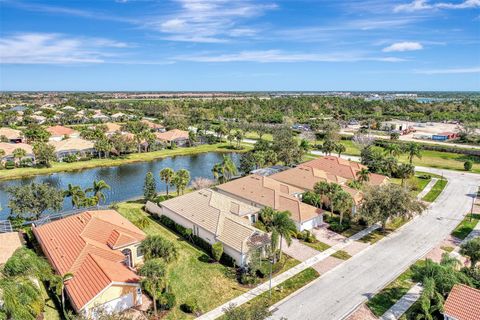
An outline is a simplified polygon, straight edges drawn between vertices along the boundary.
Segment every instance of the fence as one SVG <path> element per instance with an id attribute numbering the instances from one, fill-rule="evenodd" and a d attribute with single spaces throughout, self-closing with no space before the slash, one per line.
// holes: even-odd
<path id="1" fill-rule="evenodd" d="M 103 209 L 107 209 L 110 207 L 106 206 L 95 206 L 93 207 L 83 208 L 74 210 L 57 213 L 46 215 L 37 220 L 33 221 L 27 221 L 22 224 L 25 226 L 29 226 L 27 225 L 35 224 L 35 226 L 40 226 L 50 222 L 68 217 L 72 215 L 78 214 L 87 211 L 99 210 Z"/>
<path id="2" fill-rule="evenodd" d="M 13 232 L 13 229 L 9 220 L 0 220 L 0 233 L 4 233 Z"/>

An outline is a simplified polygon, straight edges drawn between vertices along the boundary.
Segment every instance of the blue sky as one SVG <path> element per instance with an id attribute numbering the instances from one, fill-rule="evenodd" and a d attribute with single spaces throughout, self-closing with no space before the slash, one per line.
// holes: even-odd
<path id="1" fill-rule="evenodd" d="M 134 0 L 60 1 L 0 0 L 0 90 L 262 90 L 480 90 L 480 0 L 361 0 L 342 1 L 338 0 L 276 1 L 178 0 L 138 1 Z"/>

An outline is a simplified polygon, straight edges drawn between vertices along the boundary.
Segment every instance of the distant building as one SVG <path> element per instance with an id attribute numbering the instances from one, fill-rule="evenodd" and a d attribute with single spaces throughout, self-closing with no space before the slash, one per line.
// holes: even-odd
<path id="1" fill-rule="evenodd" d="M 458 134 L 453 132 L 444 132 L 440 133 L 437 134 L 433 135 L 432 136 L 432 140 L 441 141 L 446 141 L 452 139 L 454 139 L 458 137 Z"/>
<path id="2" fill-rule="evenodd" d="M 454 285 L 445 302 L 444 307 L 444 320 L 476 320 L 480 319 L 480 290 L 461 284 Z"/>
<path id="3" fill-rule="evenodd" d="M 33 161 L 35 160 L 35 156 L 34 155 L 32 146 L 28 144 L 22 143 L 10 143 L 0 142 L 0 150 L 4 150 L 4 155 L 0 157 L 0 161 L 8 161 L 10 160 L 15 161 L 13 153 L 15 149 L 22 149 L 26 152 L 26 156 L 22 158 L 24 159 L 29 158 Z"/>
<path id="4" fill-rule="evenodd" d="M 1 127 L 3 128 L 0 128 L 0 137 L 2 137 L 2 136 L 7 138 L 8 142 L 13 143 L 22 143 L 24 139 L 22 132 L 19 130 L 9 128 L 5 127 Z"/>
<path id="5" fill-rule="evenodd" d="M 185 146 L 188 144 L 189 140 L 189 132 L 182 130 L 177 129 L 173 129 L 165 132 L 157 133 L 155 134 L 157 139 L 161 142 L 168 143 L 170 143 L 174 142 L 177 146 Z"/>
<path id="6" fill-rule="evenodd" d="M 59 161 L 69 155 L 73 155 L 82 156 L 91 155 L 95 153 L 94 143 L 88 140 L 80 138 L 69 138 L 64 140 L 56 141 L 51 141 L 48 143 L 54 147 L 56 156 Z"/>
<path id="7" fill-rule="evenodd" d="M 166 131 L 164 126 L 153 122 L 149 120 L 145 119 L 141 120 L 141 122 L 145 124 L 153 131 L 161 132 L 165 132 Z"/>
<path id="8" fill-rule="evenodd" d="M 60 141 L 67 138 L 79 138 L 81 134 L 77 131 L 73 129 L 63 126 L 57 125 L 55 126 L 47 127 L 46 129 L 50 134 L 49 141 Z"/>

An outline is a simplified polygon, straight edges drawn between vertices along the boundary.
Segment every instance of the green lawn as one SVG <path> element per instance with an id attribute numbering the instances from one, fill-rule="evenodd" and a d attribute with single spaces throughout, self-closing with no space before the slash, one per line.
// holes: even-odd
<path id="1" fill-rule="evenodd" d="M 429 202 L 434 202 L 441 193 L 447 184 L 447 180 L 438 180 L 429 192 L 424 196 L 422 200 Z"/>
<path id="2" fill-rule="evenodd" d="M 310 247 L 318 251 L 324 251 L 330 248 L 331 246 L 327 244 L 317 240 L 316 242 L 312 243 L 307 242 L 305 241 L 301 241 L 301 243 Z"/>
<path id="3" fill-rule="evenodd" d="M 460 224 L 455 228 L 451 235 L 462 240 L 466 238 L 468 235 L 474 228 L 480 220 L 480 214 L 467 214 Z"/>
<path id="4" fill-rule="evenodd" d="M 185 313 L 180 310 L 179 306 L 189 298 L 196 299 L 201 310 L 205 312 L 210 310 L 249 290 L 238 283 L 235 277 L 235 270 L 216 263 L 212 263 L 204 262 L 203 258 L 206 254 L 202 251 L 194 247 L 189 243 L 181 239 L 175 234 L 161 225 L 153 219 L 149 217 L 150 224 L 142 230 L 149 235 L 158 234 L 175 243 L 179 249 L 179 256 L 177 260 L 169 265 L 168 276 L 168 280 L 173 292 L 176 296 L 176 306 L 168 314 L 166 319 L 182 319 L 193 318 L 193 316 Z M 148 215 L 142 209 L 142 205 L 137 203 L 120 203 L 117 210 L 124 216 L 131 221 L 135 223 L 140 218 Z"/>
<path id="5" fill-rule="evenodd" d="M 258 296 L 238 308 L 247 308 L 253 304 L 260 303 L 264 301 L 270 306 L 280 301 L 306 285 L 320 276 L 317 271 L 312 268 L 308 268 L 277 286 L 272 288 L 271 297 L 269 291 L 265 292 Z M 225 320 L 227 317 L 223 316 L 218 319 Z"/>
<path id="6" fill-rule="evenodd" d="M 414 284 L 411 278 L 412 272 L 410 268 L 409 268 L 392 282 L 372 298 L 366 304 L 369 308 L 377 317 L 381 316 L 402 297 L 403 297 Z"/>
<path id="7" fill-rule="evenodd" d="M 194 147 L 185 148 L 167 149 L 158 151 L 142 153 L 136 153 L 128 155 L 123 158 L 113 159 L 94 159 L 87 161 L 80 161 L 71 163 L 61 162 L 54 162 L 50 168 L 19 168 L 8 170 L 0 170 L 0 180 L 14 179 L 29 176 L 54 173 L 56 172 L 73 171 L 92 168 L 110 166 L 116 166 L 129 163 L 147 161 L 173 156 L 179 156 L 197 154 L 209 152 L 243 152 L 248 150 L 253 146 L 249 145 L 244 145 L 244 150 L 232 150 L 227 143 L 218 143 L 220 144 L 206 145 L 202 145 Z"/>
<path id="8" fill-rule="evenodd" d="M 343 250 L 338 250 L 334 254 L 330 255 L 335 258 L 336 258 L 343 260 L 347 260 L 352 257 L 349 253 Z"/>
<path id="9" fill-rule="evenodd" d="M 382 229 L 377 229 L 360 239 L 361 242 L 373 244 L 377 242 L 389 234 L 393 232 L 402 226 L 410 220 L 406 219 L 400 218 L 396 218 L 389 222 L 388 221 L 385 231 L 380 230 Z"/>

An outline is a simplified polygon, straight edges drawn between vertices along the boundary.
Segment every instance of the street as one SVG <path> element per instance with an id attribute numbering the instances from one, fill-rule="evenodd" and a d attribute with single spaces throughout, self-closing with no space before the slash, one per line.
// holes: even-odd
<path id="1" fill-rule="evenodd" d="M 444 191 L 430 207 L 420 216 L 394 233 L 345 262 L 335 269 L 323 275 L 311 285 L 274 307 L 272 319 L 280 319 L 284 317 L 291 320 L 301 319 L 322 320 L 333 320 L 345 318 L 361 304 L 393 280 L 409 266 L 428 252 L 451 232 L 461 220 L 466 212 L 470 210 L 472 202 L 472 196 L 480 182 L 480 175 L 431 168 L 417 167 L 418 171 L 429 172 L 444 175 L 449 181 Z"/>

